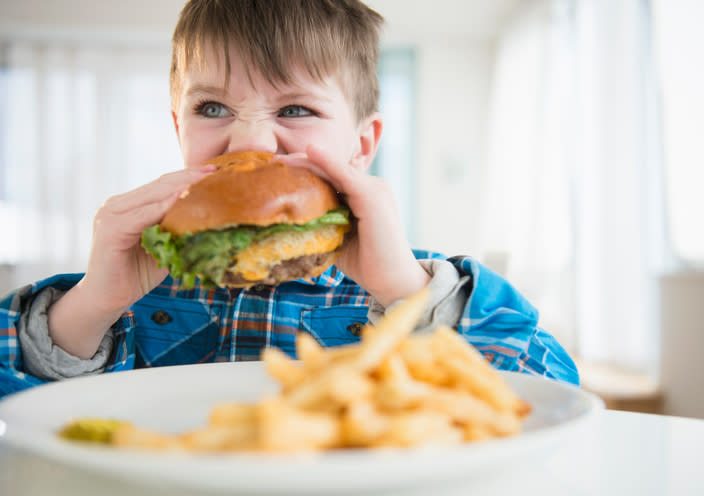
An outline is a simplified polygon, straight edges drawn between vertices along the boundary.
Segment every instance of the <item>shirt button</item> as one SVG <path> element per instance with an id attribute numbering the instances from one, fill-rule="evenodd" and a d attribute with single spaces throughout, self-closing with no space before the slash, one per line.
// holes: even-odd
<path id="1" fill-rule="evenodd" d="M 346 327 L 348 328 L 346 329 L 355 336 L 359 337 L 361 334 L 363 327 L 364 329 L 364 324 L 360 322 L 356 322 Z"/>
<path id="2" fill-rule="evenodd" d="M 172 322 L 173 318 L 166 312 L 162 310 L 159 310 L 152 314 L 151 318 L 156 324 L 163 325 Z"/>

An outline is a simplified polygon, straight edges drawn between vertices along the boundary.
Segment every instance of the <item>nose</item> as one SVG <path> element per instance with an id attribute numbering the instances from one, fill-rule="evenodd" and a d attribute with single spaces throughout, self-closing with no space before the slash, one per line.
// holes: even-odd
<path id="1" fill-rule="evenodd" d="M 232 122 L 229 132 L 228 152 L 247 151 L 257 151 L 273 153 L 279 153 L 279 141 L 271 123 L 264 121 L 240 121 Z"/>

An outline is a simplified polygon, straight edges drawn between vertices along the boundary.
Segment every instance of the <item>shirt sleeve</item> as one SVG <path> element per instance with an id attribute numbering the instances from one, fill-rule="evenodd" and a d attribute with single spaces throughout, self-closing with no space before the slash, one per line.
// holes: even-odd
<path id="1" fill-rule="evenodd" d="M 539 326 L 539 313 L 521 293 L 502 277 L 470 257 L 454 257 L 449 259 L 461 275 L 469 276 L 469 297 L 465 303 L 457 328 L 458 332 L 489 359 L 496 368 L 539 375 L 578 385 L 579 375 L 574 361 L 556 339 Z"/>
<path id="2" fill-rule="evenodd" d="M 539 326 L 537 310 L 505 279 L 470 257 L 454 257 L 441 260 L 437 254 L 418 251 L 421 255 L 433 258 L 418 260 L 432 278 L 429 287 L 431 291 L 431 300 L 417 327 L 415 332 L 429 331 L 442 324 L 452 327 L 477 349 L 498 369 L 534 374 L 574 384 L 579 384 L 579 374 L 573 360 L 556 339 Z M 382 317 L 386 309 L 372 298 L 368 315 L 370 321 L 373 325 Z M 401 302 L 394 302 L 389 309 Z"/>
<path id="3" fill-rule="evenodd" d="M 46 320 L 46 310 L 53 300 L 72 287 L 81 279 L 82 274 L 64 274 L 55 276 L 18 289 L 0 299 L 0 397 L 38 385 L 52 379 L 72 376 L 79 369 L 78 374 L 99 372 L 104 365 L 103 360 L 110 354 L 110 362 L 106 369 L 120 370 L 121 362 L 116 363 L 116 357 L 122 356 L 114 350 L 119 346 L 120 350 L 127 349 L 124 336 L 129 334 L 118 324 L 113 330 L 114 342 L 110 353 L 110 337 L 105 338 L 101 345 L 101 351 L 91 360 L 84 364 L 75 366 L 81 360 L 60 350 L 50 342 Z M 119 324 L 127 319 L 121 318 Z"/>

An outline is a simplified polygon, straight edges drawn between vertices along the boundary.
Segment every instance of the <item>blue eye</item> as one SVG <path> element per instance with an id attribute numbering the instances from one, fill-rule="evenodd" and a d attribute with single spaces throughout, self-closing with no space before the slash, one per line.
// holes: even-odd
<path id="1" fill-rule="evenodd" d="M 291 105 L 281 109 L 279 115 L 282 117 L 302 117 L 307 116 L 314 115 L 314 112 L 307 108 L 302 106 L 295 105 Z"/>
<path id="2" fill-rule="evenodd" d="M 231 113 L 226 109 L 224 105 L 216 102 L 204 102 L 197 105 L 195 111 L 199 114 L 205 117 L 212 118 L 228 117 Z"/>

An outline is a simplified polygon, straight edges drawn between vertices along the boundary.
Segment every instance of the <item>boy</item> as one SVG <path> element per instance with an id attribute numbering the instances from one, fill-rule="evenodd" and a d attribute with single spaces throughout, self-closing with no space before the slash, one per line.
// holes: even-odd
<path id="1" fill-rule="evenodd" d="M 357 341 L 360 327 L 368 320 L 376 321 L 389 306 L 427 285 L 432 289 L 431 304 L 419 327 L 432 328 L 441 323 L 452 326 L 500 368 L 529 372 L 578 383 L 577 371 L 571 359 L 553 338 L 537 326 L 537 311 L 503 280 L 467 256 L 445 259 L 439 255 L 409 249 L 389 186 L 382 180 L 367 174 L 381 136 L 382 120 L 377 111 L 378 89 L 376 70 L 381 16 L 356 0 L 300 0 L 281 2 L 190 0 L 183 9 L 174 33 L 171 78 L 172 116 L 186 166 L 133 191 L 108 199 L 95 216 L 91 253 L 85 274 L 57 276 L 9 294 L 0 304 L 0 396 L 49 380 L 151 366 L 258 359 L 263 348 L 274 345 L 293 355 L 296 332 L 309 332 L 323 345 L 337 345 Z M 180 192 L 214 169 L 198 165 L 219 154 L 245 150 L 268 151 L 290 165 L 310 168 L 339 190 L 357 220 L 355 233 L 333 267 L 311 282 L 296 281 L 272 287 L 183 291 L 140 247 L 141 230 L 159 222 Z"/>

